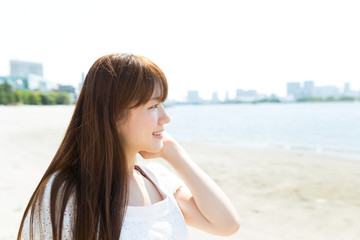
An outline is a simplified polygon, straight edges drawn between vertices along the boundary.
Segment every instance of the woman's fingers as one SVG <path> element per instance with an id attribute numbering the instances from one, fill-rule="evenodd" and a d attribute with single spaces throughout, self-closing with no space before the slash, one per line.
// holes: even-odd
<path id="1" fill-rule="evenodd" d="M 153 153 L 145 151 L 140 151 L 139 153 L 144 159 L 161 158 L 168 159 L 166 158 L 171 157 L 172 154 L 173 156 L 174 146 L 176 145 L 176 141 L 175 140 L 169 133 L 165 132 L 163 134 L 163 147 L 159 152 Z"/>

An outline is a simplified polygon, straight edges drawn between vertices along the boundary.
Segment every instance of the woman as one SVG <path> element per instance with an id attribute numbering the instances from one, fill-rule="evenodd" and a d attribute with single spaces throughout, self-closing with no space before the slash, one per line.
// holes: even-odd
<path id="1" fill-rule="evenodd" d="M 143 57 L 125 54 L 111 54 L 98 59 L 89 70 L 65 136 L 55 156 L 34 192 L 24 213 L 17 239 L 171 239 L 186 239 L 187 235 L 185 223 L 210 233 L 220 235 L 230 235 L 237 231 L 239 226 L 237 213 L 229 200 L 219 188 L 190 158 L 179 144 L 169 135 L 164 132 L 164 125 L 170 121 L 162 105 L 167 97 L 168 86 L 163 72 L 151 61 Z M 182 180 L 158 164 L 149 164 L 145 166 L 136 166 L 136 156 L 139 152 L 143 158 L 163 158 L 173 167 Z"/>

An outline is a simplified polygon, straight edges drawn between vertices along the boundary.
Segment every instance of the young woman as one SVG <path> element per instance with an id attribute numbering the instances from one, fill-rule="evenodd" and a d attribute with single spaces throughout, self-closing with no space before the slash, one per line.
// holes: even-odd
<path id="1" fill-rule="evenodd" d="M 210 233 L 220 235 L 229 235 L 235 233 L 239 227 L 238 216 L 231 202 L 215 183 L 193 162 L 182 147 L 168 134 L 164 132 L 164 127 L 170 120 L 162 105 L 167 97 L 168 86 L 163 72 L 151 61 L 143 57 L 125 54 L 112 54 L 100 58 L 93 64 L 87 75 L 66 134 L 57 152 L 33 194 L 25 211 L 18 234 L 18 239 L 102 239 L 106 240 L 121 239 L 187 239 L 187 232 L 185 223 Z M 177 177 L 159 164 L 150 163 L 144 166 L 136 165 L 136 156 L 139 152 L 143 158 L 162 158 L 172 166 L 181 178 Z"/>

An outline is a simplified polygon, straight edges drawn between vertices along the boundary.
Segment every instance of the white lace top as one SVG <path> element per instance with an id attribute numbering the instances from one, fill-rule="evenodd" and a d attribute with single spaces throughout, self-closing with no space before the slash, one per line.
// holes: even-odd
<path id="1" fill-rule="evenodd" d="M 151 163 L 144 166 L 139 167 L 151 180 L 165 198 L 159 202 L 149 206 L 128 206 L 122 228 L 120 240 L 163 240 L 167 239 L 178 240 L 184 240 L 188 239 L 187 228 L 182 214 L 173 195 L 180 186 L 185 186 L 183 182 L 175 175 L 159 164 L 155 163 Z M 50 216 L 50 190 L 54 176 L 52 176 L 47 185 L 44 194 L 43 202 L 40 209 L 36 208 L 34 216 L 34 239 L 52 239 L 52 230 Z M 62 239 L 71 239 L 73 221 L 74 203 L 74 199 L 70 198 L 64 214 L 64 220 L 62 234 Z M 29 213 L 25 220 L 22 235 L 22 239 L 29 239 Z M 40 219 L 37 213 L 40 212 Z"/>

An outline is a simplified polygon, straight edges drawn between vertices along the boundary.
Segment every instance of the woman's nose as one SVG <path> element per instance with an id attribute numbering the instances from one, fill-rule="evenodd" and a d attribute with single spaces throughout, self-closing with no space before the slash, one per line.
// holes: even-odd
<path id="1" fill-rule="evenodd" d="M 167 113 L 163 107 L 161 107 L 159 119 L 159 125 L 161 125 L 169 123 L 171 119 L 169 115 Z"/>

